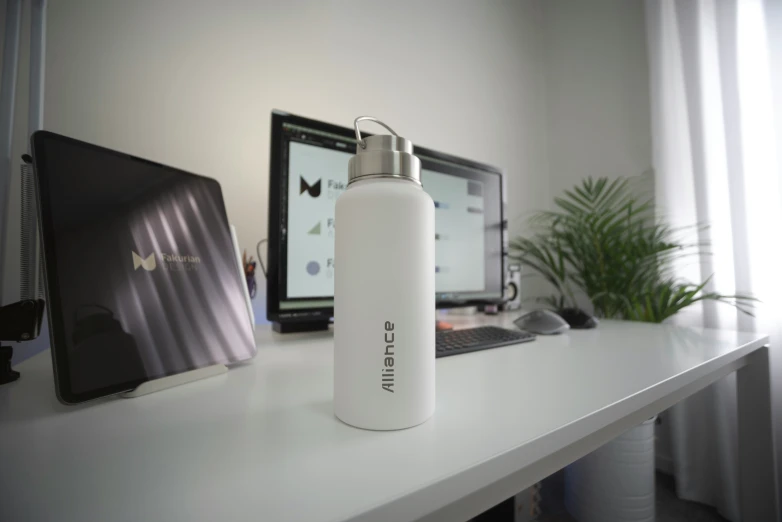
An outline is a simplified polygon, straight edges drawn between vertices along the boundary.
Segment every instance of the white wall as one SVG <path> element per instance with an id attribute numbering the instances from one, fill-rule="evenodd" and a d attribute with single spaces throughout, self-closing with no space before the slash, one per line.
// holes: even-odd
<path id="1" fill-rule="evenodd" d="M 654 194 L 654 182 L 652 170 L 651 127 L 644 12 L 644 2 L 625 0 L 592 0 L 586 1 L 549 0 L 541 2 L 541 42 L 545 96 L 536 101 L 545 111 L 546 160 L 550 197 L 530 207 L 516 208 L 521 222 L 531 211 L 549 207 L 556 196 L 578 184 L 586 177 L 644 176 L 634 179 L 631 188 L 640 196 L 652 198 Z M 548 284 L 535 278 L 525 280 L 525 295 L 547 295 L 552 289 Z"/>
<path id="2" fill-rule="evenodd" d="M 219 179 L 223 187 L 230 219 L 236 224 L 242 246 L 253 252 L 257 240 L 266 236 L 270 110 L 276 108 L 345 126 L 361 114 L 375 115 L 418 144 L 506 168 L 510 209 L 525 209 L 548 199 L 539 8 L 532 1 L 322 2 L 257 2 L 75 0 L 49 3 L 45 128 Z"/>
<path id="3" fill-rule="evenodd" d="M 48 3 L 45 128 L 216 178 L 222 183 L 230 218 L 237 226 L 242 246 L 253 253 L 256 241 L 266 236 L 268 172 L 269 113 L 273 107 L 347 126 L 359 113 L 376 115 L 421 145 L 500 166 L 506 170 L 511 235 L 524 231 L 523 218 L 534 210 L 548 207 L 552 196 L 588 175 L 633 175 L 647 170 L 651 163 L 644 25 L 642 2 L 536 0 L 357 2 L 349 1 L 271 2 L 184 0 L 73 0 Z M 15 265 L 18 252 L 17 223 L 12 223 L 7 254 Z M 17 117 L 17 142 L 24 145 L 24 118 Z M 26 97 L 26 66 L 20 79 Z"/>
<path id="4" fill-rule="evenodd" d="M 650 102 L 643 1 L 601 0 L 580 1 L 552 0 L 543 3 L 543 30 L 546 91 L 548 158 L 552 197 L 573 186 L 586 176 L 601 177 L 638 176 L 652 168 Z M 652 180 L 650 175 L 644 182 L 644 190 L 649 191 Z"/>

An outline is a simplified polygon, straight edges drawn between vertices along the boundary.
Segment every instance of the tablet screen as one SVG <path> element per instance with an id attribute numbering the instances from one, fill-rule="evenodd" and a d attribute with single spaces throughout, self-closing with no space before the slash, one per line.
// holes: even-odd
<path id="1" fill-rule="evenodd" d="M 33 135 L 33 153 L 37 178 L 51 338 L 59 399 L 73 403 L 135 388 L 141 382 L 219 363 L 229 364 L 253 357 L 255 346 L 242 286 L 246 283 L 238 270 L 220 186 L 217 181 L 46 132 Z"/>

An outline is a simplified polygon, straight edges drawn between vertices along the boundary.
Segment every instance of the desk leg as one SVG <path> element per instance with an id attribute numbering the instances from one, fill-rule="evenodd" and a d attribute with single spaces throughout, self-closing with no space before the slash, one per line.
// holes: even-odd
<path id="1" fill-rule="evenodd" d="M 779 521 L 779 511 L 771 401 L 769 354 L 769 347 L 764 347 L 748 356 L 748 364 L 737 372 L 738 432 L 739 477 L 741 520 L 745 522 L 764 521 Z"/>

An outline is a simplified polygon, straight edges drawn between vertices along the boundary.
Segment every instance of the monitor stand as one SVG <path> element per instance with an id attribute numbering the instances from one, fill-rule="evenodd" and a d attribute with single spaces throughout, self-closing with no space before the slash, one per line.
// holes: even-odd
<path id="1" fill-rule="evenodd" d="M 151 380 L 143 383 L 133 390 L 121 394 L 121 398 L 134 398 L 202 379 L 226 373 L 229 369 L 223 364 L 217 364 L 177 374 Z"/>
<path id="2" fill-rule="evenodd" d="M 329 329 L 330 321 L 324 321 L 300 322 L 273 322 L 272 327 L 275 332 L 284 334 L 287 333 L 315 332 L 316 331 L 325 331 Z"/>

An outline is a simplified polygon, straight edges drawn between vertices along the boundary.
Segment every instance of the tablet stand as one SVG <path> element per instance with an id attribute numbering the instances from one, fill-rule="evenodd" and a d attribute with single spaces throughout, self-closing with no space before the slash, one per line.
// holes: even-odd
<path id="1" fill-rule="evenodd" d="M 141 384 L 133 390 L 120 394 L 124 398 L 134 398 L 202 379 L 226 373 L 228 369 L 224 364 L 217 364 L 161 378 L 148 381 Z"/>

